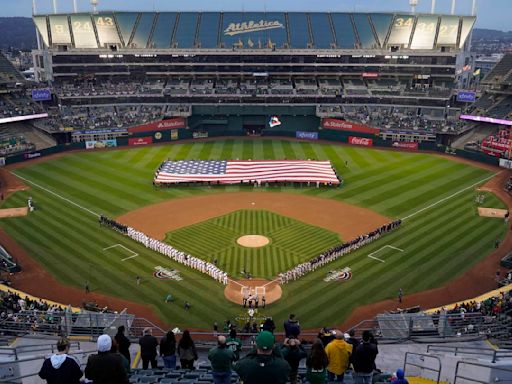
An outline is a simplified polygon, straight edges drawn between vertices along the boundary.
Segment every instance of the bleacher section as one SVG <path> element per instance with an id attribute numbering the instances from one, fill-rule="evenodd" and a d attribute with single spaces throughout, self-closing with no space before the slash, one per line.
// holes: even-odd
<path id="1" fill-rule="evenodd" d="M 4 55 L 0 51 L 0 84 L 12 84 L 18 82 L 24 82 L 24 78 L 21 74 Z"/>
<path id="2" fill-rule="evenodd" d="M 492 70 L 485 78 L 481 83 L 491 85 L 495 84 L 504 83 L 511 85 L 512 83 L 512 54 L 506 54 L 502 59 Z"/>

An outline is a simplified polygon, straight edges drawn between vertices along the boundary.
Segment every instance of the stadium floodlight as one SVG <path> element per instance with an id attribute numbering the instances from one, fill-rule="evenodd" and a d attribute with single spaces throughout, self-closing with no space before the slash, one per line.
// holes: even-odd
<path id="1" fill-rule="evenodd" d="M 416 12 L 416 7 L 418 4 L 418 0 L 409 0 L 409 3 L 411 7 L 411 12 L 414 13 Z"/>
<path id="2" fill-rule="evenodd" d="M 432 0 L 431 7 L 431 13 L 433 14 L 435 13 L 436 1 L 437 0 Z"/>

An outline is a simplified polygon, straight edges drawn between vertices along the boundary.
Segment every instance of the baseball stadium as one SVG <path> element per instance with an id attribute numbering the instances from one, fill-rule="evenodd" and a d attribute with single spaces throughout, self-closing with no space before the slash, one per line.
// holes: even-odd
<path id="1" fill-rule="evenodd" d="M 398 356 L 412 383 L 468 382 L 484 383 L 511 378 L 512 301 L 510 297 L 512 245 L 509 211 L 512 207 L 512 54 L 508 54 L 482 79 L 471 55 L 471 37 L 476 15 L 420 14 L 413 11 L 397 13 L 301 12 L 142 12 L 104 11 L 39 14 L 32 16 L 39 46 L 33 51 L 34 79 L 26 80 L 3 55 L 0 60 L 1 185 L 0 238 L 2 309 L 0 329 L 7 338 L 31 335 L 83 337 L 83 346 L 123 324 L 130 339 L 137 340 L 150 327 L 159 338 L 169 329 L 188 330 L 207 347 L 221 333 L 235 329 L 248 347 L 273 323 L 277 340 L 285 338 L 279 325 L 299 317 L 304 346 L 319 333 L 353 332 L 359 337 L 370 329 L 379 341 L 380 359 L 388 343 L 417 342 L 426 346 Z M 140 351 L 132 350 L 132 382 L 191 383 L 217 382 L 207 359 L 195 372 L 153 369 L 146 377 L 139 365 Z M 27 368 L 19 362 L 3 382 L 27 382 Z M 467 361 L 453 348 L 473 348 L 476 361 L 461 374 Z M 441 340 L 448 343 L 441 358 L 427 348 Z M 308 383 L 303 365 L 299 367 L 300 382 Z"/>

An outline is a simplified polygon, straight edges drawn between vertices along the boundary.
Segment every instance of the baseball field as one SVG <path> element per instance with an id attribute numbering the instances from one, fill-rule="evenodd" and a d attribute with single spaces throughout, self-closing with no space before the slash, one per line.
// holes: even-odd
<path id="1" fill-rule="evenodd" d="M 157 231 L 160 238 L 193 255 L 209 261 L 216 259 L 233 279 L 239 279 L 244 266 L 256 277 L 271 279 L 283 270 L 310 258 L 340 241 L 351 239 L 353 228 L 377 228 L 377 220 L 403 219 L 403 227 L 363 248 L 284 286 L 281 299 L 262 310 L 280 322 L 293 312 L 298 314 L 304 327 L 340 324 L 358 306 L 396 297 L 399 288 L 408 294 L 441 286 L 465 272 L 493 251 L 496 240 L 503 238 L 506 230 L 503 220 L 478 216 L 475 201 L 475 189 L 493 177 L 496 172 L 431 154 L 390 151 L 326 144 L 280 140 L 221 140 L 103 151 L 79 152 L 41 162 L 29 163 L 12 170 L 30 189 L 13 193 L 2 203 L 2 208 L 24 207 L 30 195 L 37 210 L 24 217 L 1 219 L 0 226 L 34 259 L 61 283 L 83 289 L 86 280 L 94 294 L 103 294 L 149 306 L 164 324 L 205 328 L 241 314 L 241 307 L 225 299 L 224 287 L 207 276 L 176 263 L 109 229 L 98 226 L 98 213 L 122 220 L 134 212 L 147 211 L 135 217 L 138 230 Z M 291 187 L 268 187 L 255 190 L 250 186 L 153 188 L 152 181 L 155 171 L 162 161 L 168 159 L 311 159 L 330 160 L 345 182 L 341 188 Z M 218 207 L 220 201 L 207 202 L 220 194 L 227 200 L 242 193 L 252 195 L 259 204 L 208 216 L 211 209 Z M 299 202 L 310 215 L 304 218 L 296 213 L 302 209 L 299 203 L 288 210 L 263 206 L 264 197 L 279 194 L 286 200 Z M 234 241 L 245 234 L 263 234 L 272 240 L 266 247 L 245 250 Z M 324 281 L 330 271 L 351 268 L 352 279 L 340 281 Z M 36 294 L 45 292 L 45 283 L 33 275 L 25 284 Z M 505 204 L 492 194 L 485 193 L 484 207 L 505 208 Z M 197 216 L 177 212 L 181 202 L 194 202 Z M 327 204 L 343 204 L 329 216 L 322 212 L 323 200 Z M 180 279 L 165 279 L 158 273 L 164 267 Z M 342 207 L 355 209 L 354 214 L 341 215 Z M 168 292 L 175 297 L 174 303 L 164 303 Z M 193 306 L 187 313 L 182 306 L 186 300 Z"/>

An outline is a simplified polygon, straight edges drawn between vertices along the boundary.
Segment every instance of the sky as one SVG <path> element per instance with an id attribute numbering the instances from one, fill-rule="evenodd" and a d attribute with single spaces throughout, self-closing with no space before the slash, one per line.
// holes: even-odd
<path id="1" fill-rule="evenodd" d="M 169 11 L 173 10 L 184 11 L 334 11 L 410 11 L 409 0 L 269 0 L 146 0 L 98 0 L 99 4 L 98 10 L 108 10 Z M 512 0 L 477 0 L 477 27 L 507 31 L 512 30 Z M 32 0 L 0 0 L 1 11 L 0 16 L 32 16 Z M 457 0 L 456 14 L 471 14 L 472 0 Z M 52 0 L 36 0 L 38 13 L 52 13 Z M 451 7 L 451 0 L 437 0 L 436 13 L 450 13 Z M 73 0 L 57 0 L 59 12 L 65 12 L 72 11 Z M 431 0 L 419 0 L 417 12 L 430 12 Z M 91 11 L 90 0 L 77 0 L 79 11 Z"/>

